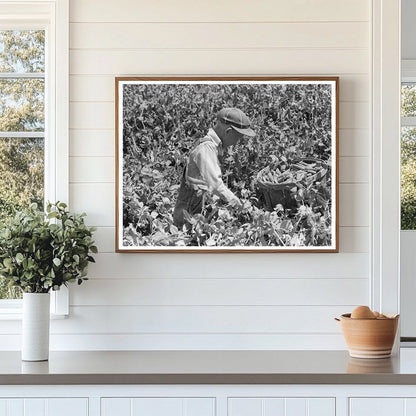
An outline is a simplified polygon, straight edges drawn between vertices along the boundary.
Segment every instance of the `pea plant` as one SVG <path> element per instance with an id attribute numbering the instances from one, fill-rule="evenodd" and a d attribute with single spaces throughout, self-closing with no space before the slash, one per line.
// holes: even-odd
<path id="1" fill-rule="evenodd" d="M 331 145 L 331 87 L 324 84 L 173 84 L 143 84 L 124 85 L 123 96 L 123 244 L 127 246 L 294 246 L 327 246 L 331 244 L 332 204 L 331 162 L 333 149 Z M 186 216 L 186 224 L 180 230 L 174 224 L 172 215 L 188 154 L 197 140 L 205 135 L 215 122 L 216 113 L 223 107 L 238 107 L 250 117 L 256 137 L 241 141 L 224 155 L 222 169 L 224 183 L 241 199 L 243 205 L 237 209 L 226 205 L 207 192 L 201 213 Z"/>

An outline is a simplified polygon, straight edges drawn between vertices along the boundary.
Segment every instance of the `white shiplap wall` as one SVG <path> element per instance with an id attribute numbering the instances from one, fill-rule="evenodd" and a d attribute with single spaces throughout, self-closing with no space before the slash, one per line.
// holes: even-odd
<path id="1" fill-rule="evenodd" d="M 344 348 L 345 344 L 333 318 L 359 304 L 369 304 L 370 247 L 370 153 L 369 110 L 371 9 L 369 0 L 316 0 L 210 1 L 70 0 L 70 205 L 73 210 L 87 212 L 89 223 L 98 227 L 97 238 L 100 251 L 96 265 L 90 268 L 90 281 L 71 291 L 69 319 L 52 322 L 52 349 L 186 349 L 196 348 L 227 349 L 231 348 L 264 349 Z M 340 254 L 114 254 L 115 195 L 114 187 L 114 77 L 126 75 L 327 75 L 340 76 Z M 10 333 L 19 334 L 19 325 L 10 326 Z"/>

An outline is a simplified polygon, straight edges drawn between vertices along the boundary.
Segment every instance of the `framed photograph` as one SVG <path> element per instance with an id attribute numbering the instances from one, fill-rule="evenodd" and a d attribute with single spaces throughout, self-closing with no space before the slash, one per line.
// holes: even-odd
<path id="1" fill-rule="evenodd" d="M 338 77 L 163 77 L 118 77 L 116 81 L 116 252 L 338 252 Z"/>

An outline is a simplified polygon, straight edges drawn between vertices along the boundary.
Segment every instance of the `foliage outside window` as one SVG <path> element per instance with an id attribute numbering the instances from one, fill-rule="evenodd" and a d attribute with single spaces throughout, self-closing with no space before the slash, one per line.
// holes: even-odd
<path id="1" fill-rule="evenodd" d="M 44 193 L 44 150 L 45 128 L 45 30 L 0 30 L 0 182 L 0 227 L 6 218 L 13 216 L 14 212 L 34 202 L 43 207 Z M 4 281 L 0 280 L 0 299 L 21 297 L 20 291 L 15 288 L 8 288 Z"/>
<path id="2" fill-rule="evenodd" d="M 401 146 L 401 229 L 406 230 L 412 230 L 416 229 L 416 83 L 403 83 L 401 93 L 402 97 L 401 108 L 402 123 Z"/>

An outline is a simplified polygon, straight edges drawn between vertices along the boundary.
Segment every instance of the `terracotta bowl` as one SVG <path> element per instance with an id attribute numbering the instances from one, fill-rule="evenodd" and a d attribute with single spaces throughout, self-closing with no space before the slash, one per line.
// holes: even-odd
<path id="1" fill-rule="evenodd" d="M 343 314 L 340 319 L 342 331 L 348 347 L 350 356 L 357 358 L 366 358 L 370 359 L 379 358 L 386 358 L 390 357 L 396 334 L 398 325 L 399 315 L 392 316 L 387 318 L 375 319 L 352 319 L 350 314 Z"/>

